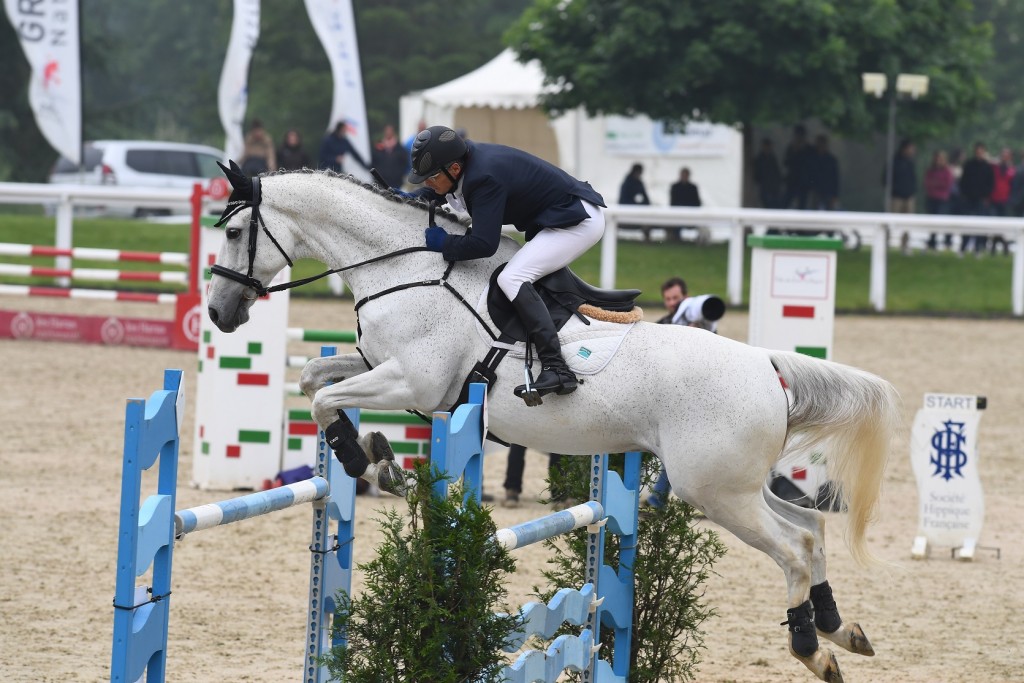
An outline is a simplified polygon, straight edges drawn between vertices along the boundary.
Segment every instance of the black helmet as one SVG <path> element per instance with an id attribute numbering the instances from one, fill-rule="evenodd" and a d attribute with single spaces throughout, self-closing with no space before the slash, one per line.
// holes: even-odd
<path id="1" fill-rule="evenodd" d="M 412 171 L 408 178 L 411 183 L 419 184 L 451 163 L 464 157 L 467 151 L 467 146 L 464 140 L 453 130 L 445 126 L 433 126 L 423 130 L 416 135 L 411 151 Z"/>

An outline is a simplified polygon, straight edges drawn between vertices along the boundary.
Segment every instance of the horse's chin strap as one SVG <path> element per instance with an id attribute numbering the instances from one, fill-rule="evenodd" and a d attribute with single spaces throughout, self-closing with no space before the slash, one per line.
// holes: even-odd
<path id="1" fill-rule="evenodd" d="M 259 226 L 261 227 L 282 255 L 289 266 L 293 267 L 293 262 L 267 227 L 260 212 L 260 205 L 262 197 L 259 177 L 252 177 L 252 201 L 239 203 L 217 221 L 216 226 L 221 226 L 236 213 L 244 208 L 251 207 L 252 211 L 249 222 L 248 247 L 248 269 L 246 274 L 226 268 L 216 263 L 211 268 L 211 274 L 227 278 L 255 291 L 257 298 L 266 296 L 273 292 L 285 290 L 305 285 L 323 278 L 329 275 L 342 272 L 400 255 L 428 250 L 426 246 L 408 247 L 342 267 L 325 271 L 317 275 L 268 287 L 253 276 Z M 435 205 L 431 203 L 429 213 L 429 222 L 432 227 L 435 221 Z"/>

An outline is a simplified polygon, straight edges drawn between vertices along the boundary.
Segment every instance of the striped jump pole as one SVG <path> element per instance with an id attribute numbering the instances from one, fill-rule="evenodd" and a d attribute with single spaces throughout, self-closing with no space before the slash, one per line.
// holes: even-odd
<path id="1" fill-rule="evenodd" d="M 497 531 L 494 537 L 497 543 L 508 550 L 512 550 L 536 543 L 598 522 L 605 518 L 604 507 L 598 501 L 590 501 L 552 514 Z"/>
<path id="2" fill-rule="evenodd" d="M 0 243 L 0 256 L 31 257 L 70 257 L 74 259 L 97 261 L 120 261 L 158 263 L 168 265 L 189 266 L 189 254 L 176 252 L 146 252 L 99 248 L 61 248 L 49 246 L 30 245 L 14 243 Z"/>
<path id="3" fill-rule="evenodd" d="M 109 282 L 118 281 L 170 283 L 183 285 L 187 285 L 187 273 L 171 271 L 128 271 L 101 269 L 83 268 L 62 269 L 37 266 L 12 264 L 0 264 L 0 275 L 23 277 L 66 277 L 75 280 L 104 281 Z"/>
<path id="4" fill-rule="evenodd" d="M 175 512 L 175 537 L 179 538 L 189 533 L 248 519 L 276 511 L 322 499 L 329 495 L 330 489 L 327 479 L 319 476 L 307 480 L 223 501 L 203 505 Z"/>
<path id="5" fill-rule="evenodd" d="M 287 340 L 323 343 L 357 343 L 357 335 L 355 331 L 341 330 L 323 330 L 300 328 L 287 328 Z"/>
<path id="6" fill-rule="evenodd" d="M 134 292 L 81 288 L 66 288 L 25 285 L 18 285 L 0 284 L 0 295 L 13 296 L 64 298 L 90 300 L 123 301 L 142 303 L 176 304 L 180 295 L 174 293 Z"/>

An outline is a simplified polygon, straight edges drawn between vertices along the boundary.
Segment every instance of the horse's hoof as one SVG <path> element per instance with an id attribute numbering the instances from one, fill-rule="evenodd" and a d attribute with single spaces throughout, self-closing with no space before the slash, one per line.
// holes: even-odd
<path id="1" fill-rule="evenodd" d="M 830 649 L 820 648 L 811 655 L 806 657 L 798 656 L 791 648 L 791 653 L 798 659 L 813 673 L 820 679 L 829 683 L 843 683 L 843 677 L 840 670 L 838 662 L 834 654 Z"/>
<path id="2" fill-rule="evenodd" d="M 405 470 L 392 461 L 383 461 L 377 464 L 377 484 L 380 490 L 400 497 L 404 497 L 408 490 L 408 483 Z"/>
<path id="3" fill-rule="evenodd" d="M 395 455 L 391 446 L 387 438 L 380 431 L 375 431 L 370 434 L 368 454 L 372 463 L 379 463 L 385 461 L 395 461 Z"/>
<path id="4" fill-rule="evenodd" d="M 838 629 L 831 633 L 824 632 L 819 630 L 818 633 L 835 644 L 852 653 L 868 656 L 874 656 L 875 652 L 871 644 L 867 638 L 859 624 L 855 623 L 848 627 L 844 624 Z"/>

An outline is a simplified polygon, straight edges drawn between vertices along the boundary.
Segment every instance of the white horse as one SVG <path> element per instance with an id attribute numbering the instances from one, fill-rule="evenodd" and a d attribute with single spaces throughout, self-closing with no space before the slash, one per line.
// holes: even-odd
<path id="1" fill-rule="evenodd" d="M 864 531 L 875 510 L 892 432 L 897 423 L 898 397 L 889 383 L 867 372 L 799 354 L 756 348 L 693 328 L 638 322 L 629 330 L 612 362 L 568 396 L 547 396 L 542 406 L 529 408 L 512 390 L 523 378 L 522 361 L 503 360 L 489 396 L 489 429 L 496 437 L 543 451 L 576 454 L 636 450 L 654 452 L 665 465 L 674 493 L 749 545 L 768 554 L 784 570 L 787 588 L 790 652 L 824 681 L 842 681 L 835 655 L 818 643 L 817 633 L 855 654 L 874 654 L 859 625 L 840 619 L 826 577 L 823 514 L 778 499 L 766 486 L 771 467 L 782 458 L 789 438 L 827 453 L 828 472 L 847 511 L 847 541 L 857 560 L 868 560 Z M 407 249 L 422 246 L 429 215 L 424 205 L 331 173 L 303 171 L 248 179 L 229 173 L 234 188 L 225 237 L 209 292 L 209 316 L 222 331 L 230 332 L 246 322 L 258 293 L 293 258 L 314 258 L 335 269 L 359 263 L 341 274 L 357 301 L 411 283 L 440 279 L 448 267 L 439 253 Z M 313 360 L 302 371 L 301 386 L 312 401 L 312 414 L 323 429 L 339 422 L 338 411 L 347 408 L 432 411 L 450 409 L 473 365 L 489 351 L 472 311 L 444 286 L 420 286 L 388 292 L 358 308 L 361 352 Z M 446 280 L 450 286 L 475 307 L 495 267 L 507 261 L 519 246 L 505 237 L 493 258 L 457 263 Z M 437 222 L 451 233 L 465 233 L 465 226 L 446 214 Z M 358 441 L 366 451 L 374 450 L 365 436 Z"/>

